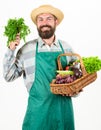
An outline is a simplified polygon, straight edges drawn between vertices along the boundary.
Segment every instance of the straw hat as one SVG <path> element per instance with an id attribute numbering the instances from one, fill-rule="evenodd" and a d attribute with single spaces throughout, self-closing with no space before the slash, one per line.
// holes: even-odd
<path id="1" fill-rule="evenodd" d="M 60 24 L 64 17 L 64 15 L 62 11 L 57 8 L 54 7 L 50 5 L 44 5 L 40 6 L 37 8 L 33 10 L 32 10 L 31 14 L 31 18 L 34 23 L 36 24 L 36 17 L 40 14 L 45 13 L 49 13 L 53 15 L 57 18 L 59 23 L 57 24 Z"/>

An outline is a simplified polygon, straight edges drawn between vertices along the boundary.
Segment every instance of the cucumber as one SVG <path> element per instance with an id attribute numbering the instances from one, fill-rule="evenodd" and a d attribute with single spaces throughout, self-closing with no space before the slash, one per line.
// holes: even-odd
<path id="1" fill-rule="evenodd" d="M 75 73 L 73 71 L 69 70 L 57 70 L 57 74 L 58 73 L 62 75 L 73 75 Z"/>

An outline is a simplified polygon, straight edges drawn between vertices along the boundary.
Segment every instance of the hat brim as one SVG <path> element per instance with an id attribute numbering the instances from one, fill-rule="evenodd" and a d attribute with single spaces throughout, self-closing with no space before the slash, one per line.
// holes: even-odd
<path id="1" fill-rule="evenodd" d="M 36 19 L 39 14 L 45 13 L 49 13 L 55 16 L 58 20 L 58 24 L 60 24 L 64 17 L 64 16 L 61 10 L 58 9 L 50 5 L 43 5 L 39 7 L 33 10 L 32 10 L 31 14 L 31 18 L 34 23 L 36 24 Z"/>

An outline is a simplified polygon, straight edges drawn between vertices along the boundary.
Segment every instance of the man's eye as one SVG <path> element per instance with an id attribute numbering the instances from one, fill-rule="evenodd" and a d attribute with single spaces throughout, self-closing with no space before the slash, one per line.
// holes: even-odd
<path id="1" fill-rule="evenodd" d="M 46 19 L 49 21 L 54 20 L 51 18 Z"/>
<path id="2" fill-rule="evenodd" d="M 38 21 L 43 21 L 43 19 L 38 19 Z"/>

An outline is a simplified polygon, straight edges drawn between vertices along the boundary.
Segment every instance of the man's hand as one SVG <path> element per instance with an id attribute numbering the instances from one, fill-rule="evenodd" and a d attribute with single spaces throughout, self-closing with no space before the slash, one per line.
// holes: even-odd
<path id="1" fill-rule="evenodd" d="M 83 89 L 82 89 L 78 92 L 76 92 L 72 94 L 62 94 L 62 96 L 66 96 L 75 97 L 79 95 L 81 91 L 82 93 L 83 91 Z"/>
<path id="2" fill-rule="evenodd" d="M 11 41 L 9 45 L 9 47 L 11 50 L 15 50 L 16 49 L 16 45 L 17 47 L 20 43 L 20 34 L 17 34 L 16 39 L 15 41 Z"/>

